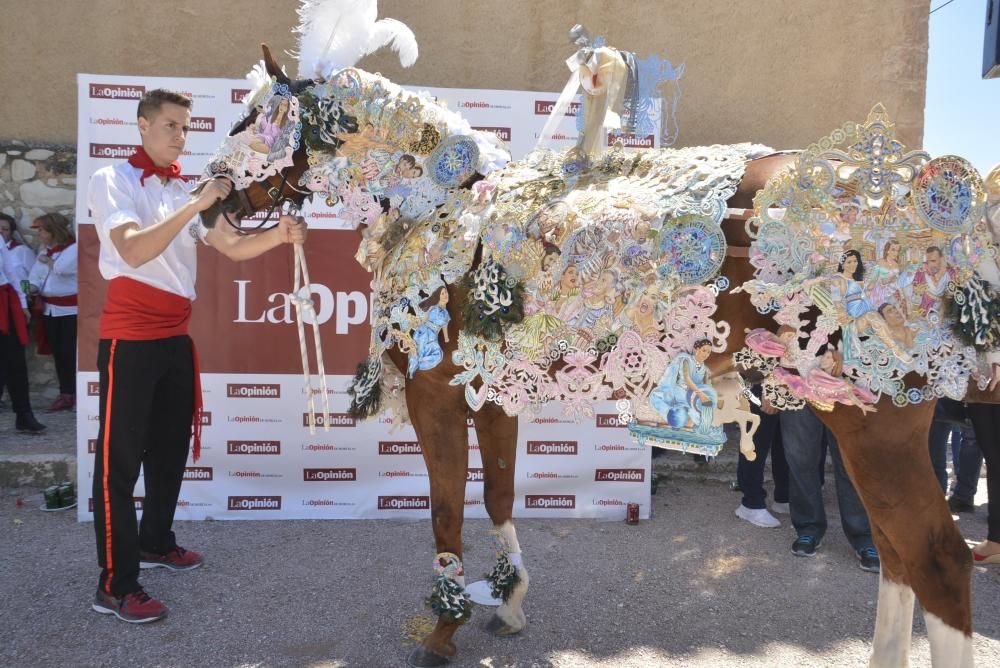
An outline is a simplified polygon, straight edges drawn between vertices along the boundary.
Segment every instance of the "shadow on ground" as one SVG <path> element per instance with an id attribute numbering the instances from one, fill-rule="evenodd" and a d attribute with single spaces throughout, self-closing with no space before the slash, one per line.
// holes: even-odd
<path id="1" fill-rule="evenodd" d="M 36 496 L 19 508 L 9 490 L 0 496 L 0 572 L 4 573 L 0 626 L 0 664 L 7 666 L 402 666 L 413 637 L 430 619 L 421 602 L 430 591 L 433 547 L 429 522 L 347 521 L 247 521 L 178 523 L 182 544 L 206 552 L 207 566 L 191 573 L 146 572 L 142 579 L 148 590 L 172 607 L 168 620 L 139 628 L 88 611 L 96 579 L 92 524 L 79 524 L 71 514 L 38 512 Z M 637 666 L 866 665 L 874 623 L 877 576 L 860 571 L 832 512 L 828 537 L 815 559 L 794 558 L 789 549 L 794 536 L 785 516 L 782 529 L 756 529 L 732 516 L 739 497 L 722 484 L 668 479 L 654 498 L 654 518 L 638 526 L 585 520 L 520 520 L 518 528 L 532 582 L 526 608 L 530 626 L 517 638 L 496 639 L 481 630 L 491 611 L 478 607 L 472 621 L 458 633 L 455 666 Z M 977 660 L 980 665 L 1000 665 L 999 571 L 977 568 L 973 578 Z M 487 521 L 466 522 L 466 565 L 471 580 L 489 570 L 492 557 Z M 924 628 L 917 614 L 912 665 L 930 664 Z M 980 540 L 985 532 L 985 506 L 961 521 L 967 536 Z"/>

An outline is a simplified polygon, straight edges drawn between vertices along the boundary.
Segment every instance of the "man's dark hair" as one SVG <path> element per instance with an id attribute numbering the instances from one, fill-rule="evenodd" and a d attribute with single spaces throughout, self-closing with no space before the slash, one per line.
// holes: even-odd
<path id="1" fill-rule="evenodd" d="M 1 212 L 0 213 L 0 220 L 6 221 L 10 223 L 12 232 L 17 230 L 16 221 L 11 215 Z"/>
<path id="2" fill-rule="evenodd" d="M 145 93 L 140 100 L 137 109 L 137 118 L 145 118 L 150 121 L 164 104 L 175 104 L 183 107 L 187 109 L 191 109 L 193 103 L 192 98 L 181 93 L 164 89 L 153 89 Z"/>
<path id="3" fill-rule="evenodd" d="M 942 248 L 937 246 L 934 245 L 926 247 L 925 254 L 929 254 L 935 251 L 939 256 L 943 256 Z"/>

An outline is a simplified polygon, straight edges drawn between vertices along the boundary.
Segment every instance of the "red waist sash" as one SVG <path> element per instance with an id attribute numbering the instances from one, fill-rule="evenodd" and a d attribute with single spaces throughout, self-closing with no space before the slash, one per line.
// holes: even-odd
<path id="1" fill-rule="evenodd" d="M 27 325 L 21 305 L 19 296 L 13 285 L 6 283 L 0 286 L 0 333 L 6 334 L 10 333 L 12 325 L 21 344 L 25 346 L 28 342 Z"/>
<path id="2" fill-rule="evenodd" d="M 51 305 L 68 307 L 73 306 L 78 306 L 78 295 L 74 294 L 73 295 L 57 296 L 42 296 L 41 298 L 43 302 Z"/>
<path id="3" fill-rule="evenodd" d="M 191 301 L 185 297 L 159 289 L 126 277 L 118 277 L 109 282 L 106 301 L 100 320 L 99 335 L 101 339 L 140 340 L 153 340 L 186 335 L 192 309 Z M 203 408 L 199 361 L 193 340 L 192 353 L 194 369 L 194 409 L 192 417 L 193 461 L 200 459 L 202 419 Z"/>

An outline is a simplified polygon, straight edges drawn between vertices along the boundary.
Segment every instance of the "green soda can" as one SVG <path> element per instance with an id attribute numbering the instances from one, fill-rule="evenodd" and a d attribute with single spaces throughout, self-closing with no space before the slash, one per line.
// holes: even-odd
<path id="1" fill-rule="evenodd" d="M 21 279 L 20 284 L 22 292 L 26 295 L 28 295 L 30 291 L 30 282 L 26 279 Z"/>
<path id="2" fill-rule="evenodd" d="M 58 486 L 58 491 L 60 502 L 59 507 L 67 507 L 76 503 L 75 485 L 70 481 L 66 481 Z"/>
<path id="3" fill-rule="evenodd" d="M 46 509 L 57 509 L 61 506 L 61 502 L 59 490 L 59 485 L 53 485 L 46 488 L 43 493 L 44 495 Z"/>

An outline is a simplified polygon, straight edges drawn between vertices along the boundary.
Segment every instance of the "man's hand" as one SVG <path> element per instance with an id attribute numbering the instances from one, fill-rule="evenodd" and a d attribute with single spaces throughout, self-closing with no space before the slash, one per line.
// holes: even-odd
<path id="1" fill-rule="evenodd" d="M 302 217 L 293 217 L 289 215 L 281 215 L 278 224 L 278 234 L 282 243 L 304 244 L 307 233 L 307 225 Z"/>
<path id="2" fill-rule="evenodd" d="M 763 397 L 761 403 L 761 410 L 764 414 L 771 415 L 776 415 L 778 411 L 770 402 L 767 397 Z"/>
<path id="3" fill-rule="evenodd" d="M 206 210 L 218 201 L 224 200 L 229 194 L 232 188 L 232 182 L 222 177 L 216 177 L 204 185 L 200 192 L 191 202 L 198 212 L 202 212 Z"/>
<path id="4" fill-rule="evenodd" d="M 52 257 L 46 254 L 43 254 L 38 256 L 37 260 L 43 264 L 48 265 L 52 265 L 53 261 Z"/>
<path id="5" fill-rule="evenodd" d="M 1000 364 L 996 363 L 992 363 L 992 371 L 991 380 L 987 389 L 991 392 L 995 390 L 997 386 L 1000 381 Z"/>

